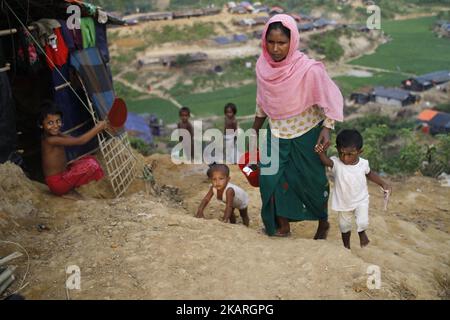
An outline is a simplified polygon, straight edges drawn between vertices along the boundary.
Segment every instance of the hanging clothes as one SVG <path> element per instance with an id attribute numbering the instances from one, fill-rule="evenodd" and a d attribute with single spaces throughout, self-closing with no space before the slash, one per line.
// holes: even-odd
<path id="1" fill-rule="evenodd" d="M 59 90 L 54 89 L 54 96 L 53 99 L 63 114 L 63 125 L 61 129 L 62 132 L 73 129 L 70 134 L 74 136 L 78 136 L 83 134 L 93 127 L 92 117 L 78 97 L 82 98 L 85 103 L 84 94 L 76 85 L 77 81 L 72 76 L 71 69 L 69 63 L 67 63 L 62 66 L 52 71 L 52 82 L 53 88 L 56 88 L 66 83 L 66 80 L 70 82 L 71 87 L 67 86 L 57 89 Z M 99 146 L 97 139 L 93 139 L 86 144 L 78 146 L 65 147 L 65 151 L 67 160 L 70 161 L 90 152 Z M 77 93 L 72 92 L 72 87 Z M 80 128 L 73 130 L 76 127 Z"/>
<path id="2" fill-rule="evenodd" d="M 82 40 L 81 29 L 69 29 L 66 24 L 64 20 L 58 20 L 61 24 L 61 32 L 64 40 L 70 52 L 72 52 L 75 50 L 82 50 L 83 48 Z"/>
<path id="3" fill-rule="evenodd" d="M 69 51 L 65 43 L 61 32 L 61 28 L 56 28 L 58 29 L 54 29 L 54 35 L 49 37 L 48 42 L 45 46 L 45 50 L 47 57 L 47 63 L 51 70 L 53 70 L 55 66 L 60 67 L 67 63 L 69 55 Z"/>
<path id="4" fill-rule="evenodd" d="M 16 63 L 17 73 L 22 74 L 35 73 L 42 67 L 40 61 L 39 52 L 32 38 L 31 32 L 27 28 L 23 28 L 18 30 L 16 39 L 17 49 L 16 59 Z M 33 31 L 33 37 L 37 38 L 37 31 Z"/>
<path id="5" fill-rule="evenodd" d="M 83 46 L 84 49 L 97 46 L 96 45 L 95 27 L 94 20 L 90 17 L 83 17 L 85 18 L 81 18 L 81 32 L 82 36 Z"/>
<path id="6" fill-rule="evenodd" d="M 97 9 L 97 13 L 98 19 L 97 18 L 98 23 L 102 24 L 106 24 L 106 23 L 108 20 L 108 16 L 106 12 L 100 9 Z"/>
<path id="7" fill-rule="evenodd" d="M 39 41 L 41 46 L 43 47 L 47 44 L 48 40 L 49 37 L 54 34 L 54 29 L 62 27 L 61 26 L 61 24 L 57 21 L 59 20 L 51 19 L 41 19 L 39 20 L 31 23 L 31 25 L 36 27 L 38 29 L 39 33 Z"/>
<path id="8" fill-rule="evenodd" d="M 106 24 L 96 23 L 95 24 L 96 44 L 96 45 L 99 50 L 103 60 L 105 64 L 109 62 L 110 59 L 107 38 Z"/>
<path id="9" fill-rule="evenodd" d="M 111 80 L 107 69 L 100 55 L 98 48 L 94 47 L 94 48 L 85 49 L 80 51 L 76 51 L 71 54 L 70 63 L 78 72 L 85 86 L 87 91 L 100 119 L 105 119 L 114 101 L 115 97 Z"/>

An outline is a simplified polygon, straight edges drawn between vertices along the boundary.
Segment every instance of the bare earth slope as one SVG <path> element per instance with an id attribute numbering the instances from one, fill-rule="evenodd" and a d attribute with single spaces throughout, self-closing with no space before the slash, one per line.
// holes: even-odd
<path id="1" fill-rule="evenodd" d="M 250 206 L 251 228 L 246 228 L 238 221 L 237 225 L 224 224 L 218 220 L 223 215 L 223 205 L 212 201 L 206 212 L 207 220 L 193 218 L 199 202 L 209 187 L 204 173 L 207 167 L 200 165 L 173 165 L 168 155 L 153 155 L 145 160 L 159 162 L 154 174 L 162 192 L 159 197 L 146 193 L 143 182 L 137 180 L 127 195 L 119 199 L 108 199 L 110 191 L 106 182 L 94 183 L 78 190 L 87 200 L 69 200 L 50 195 L 45 186 L 27 179 L 18 167 L 10 164 L 0 165 L 0 239 L 20 243 L 30 253 L 30 269 L 24 282 L 29 284 L 21 291 L 29 299 L 311 299 L 413 299 L 417 298 L 436 299 L 449 297 L 450 253 L 449 188 L 441 187 L 436 180 L 422 177 L 415 177 L 393 182 L 394 195 L 388 212 L 382 212 L 382 198 L 378 188 L 370 184 L 371 202 L 371 224 L 368 234 L 372 242 L 367 248 L 359 249 L 357 237 L 352 238 L 352 251 L 344 249 L 341 242 L 335 215 L 330 213 L 331 230 L 327 241 L 311 241 L 317 224 L 310 222 L 293 223 L 293 237 L 284 239 L 266 237 L 261 231 L 259 190 L 247 184 L 243 175 L 233 168 L 232 181 L 248 190 L 251 199 Z M 70 265 L 78 265 L 81 271 L 81 290 L 65 291 L 66 276 L 65 269 Z M 369 290 L 366 285 L 368 266 L 374 264 L 380 266 L 382 283 L 380 290 Z M 25 256 L 14 261 L 18 266 L 18 280 L 11 289 L 18 288 L 27 268 L 27 260 Z M 0 242 L 0 257 L 20 249 L 12 244 Z M 40 232 L 35 226 L 43 222 L 50 230 Z"/>

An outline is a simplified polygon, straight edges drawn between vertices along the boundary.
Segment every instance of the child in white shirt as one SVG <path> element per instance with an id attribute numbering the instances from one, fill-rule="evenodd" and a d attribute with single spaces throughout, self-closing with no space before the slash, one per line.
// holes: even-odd
<path id="1" fill-rule="evenodd" d="M 360 158 L 360 154 L 362 153 L 363 139 L 360 133 L 356 130 L 351 130 L 347 129 L 340 132 L 336 139 L 336 147 L 340 156 L 328 158 L 325 148 L 321 145 L 316 145 L 315 149 L 324 165 L 332 168 L 335 180 L 332 195 L 332 209 L 338 212 L 340 229 L 344 246 L 350 250 L 350 240 L 352 225 L 352 218 L 354 214 L 361 247 L 367 246 L 370 242 L 365 231 L 368 227 L 369 221 L 368 215 L 369 201 L 369 195 L 367 185 L 367 179 L 381 186 L 384 192 L 391 193 L 391 187 L 380 178 L 377 174 L 370 170 L 369 163 L 366 159 Z"/>
<path id="2" fill-rule="evenodd" d="M 233 210 L 238 209 L 242 218 L 244 226 L 249 226 L 249 218 L 247 210 L 249 199 L 248 195 L 242 188 L 230 183 L 230 174 L 228 166 L 224 164 L 213 164 L 208 170 L 207 174 L 212 183 L 211 187 L 199 206 L 196 217 L 200 218 L 204 218 L 203 211 L 213 197 L 220 201 L 223 201 L 226 205 L 223 220 L 226 223 L 236 223 L 236 219 Z"/>

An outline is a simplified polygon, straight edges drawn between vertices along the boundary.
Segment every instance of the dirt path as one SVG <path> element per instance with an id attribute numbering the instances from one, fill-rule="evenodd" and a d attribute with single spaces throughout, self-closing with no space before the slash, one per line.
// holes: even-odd
<path id="1" fill-rule="evenodd" d="M 408 77 L 416 77 L 417 75 L 409 73 L 405 73 L 405 72 L 391 70 L 379 68 L 365 66 L 357 65 L 344 64 L 343 67 L 347 67 L 351 69 L 356 69 L 366 71 L 382 72 L 391 73 L 395 73 L 404 75 Z"/>
<path id="2" fill-rule="evenodd" d="M 141 96 L 140 99 L 149 98 L 156 96 L 162 99 L 168 100 L 178 108 L 181 109 L 183 106 L 175 99 L 171 96 L 166 93 L 164 93 L 157 89 L 152 89 L 151 93 L 153 95 L 149 95 L 149 91 L 136 84 L 134 84 L 122 78 L 118 75 L 114 77 L 114 80 L 119 82 L 132 89 L 138 92 L 145 94 L 145 96 Z M 192 112 L 191 115 L 193 117 L 195 116 Z"/>

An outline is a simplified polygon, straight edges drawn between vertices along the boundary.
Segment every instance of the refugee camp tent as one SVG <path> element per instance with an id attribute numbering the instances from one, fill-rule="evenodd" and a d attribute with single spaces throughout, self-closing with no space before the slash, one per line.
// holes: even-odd
<path id="1" fill-rule="evenodd" d="M 421 122 L 428 122 L 434 117 L 438 114 L 438 111 L 437 111 L 430 109 L 424 109 L 417 117 L 417 119 Z"/>
<path id="2" fill-rule="evenodd" d="M 79 135 L 92 128 L 94 119 L 103 119 L 111 106 L 114 99 L 111 74 L 109 67 L 109 54 L 106 33 L 106 23 L 123 23 L 94 5 L 74 0 L 53 0 L 27 1 L 26 7 L 20 0 L 2 0 L 0 11 L 0 56 L 4 57 L 0 64 L 0 69 L 9 62 L 10 68 L 0 75 L 0 132 L 2 144 L 7 139 L 8 148 L 0 148 L 0 161 L 4 161 L 13 151 L 19 151 L 24 161 L 27 172 L 32 178 L 42 179 L 40 155 L 40 131 L 37 121 L 42 101 L 49 100 L 56 102 L 63 113 L 63 124 L 62 131 L 67 134 Z M 66 148 L 67 157 L 69 161 L 80 157 L 97 149 L 98 141 L 94 138 L 88 145 Z M 69 15 L 66 8 L 70 5 L 77 5 L 81 12 L 81 27 L 69 29 L 67 23 Z M 2 125 L 6 121 L 15 125 L 14 131 L 11 124 L 5 131 Z M 5 99 L 8 95 L 10 90 L 12 99 Z M 76 58 L 86 56 L 80 60 Z"/>
<path id="3" fill-rule="evenodd" d="M 402 85 L 406 90 L 419 91 L 424 91 L 429 89 L 436 85 L 448 82 L 450 81 L 450 70 L 441 70 L 416 77 L 407 79 L 402 81 Z"/>
<path id="4" fill-rule="evenodd" d="M 305 31 L 309 31 L 314 29 L 314 25 L 311 21 L 310 23 L 303 23 L 297 24 L 298 29 L 300 32 Z"/>
<path id="5" fill-rule="evenodd" d="M 439 112 L 429 121 L 430 133 L 433 134 L 441 134 L 450 133 L 450 113 Z"/>
<path id="6" fill-rule="evenodd" d="M 144 117 L 130 111 L 128 114 L 127 120 L 125 124 L 125 129 L 130 135 L 141 139 L 150 145 L 153 143 L 153 137 L 149 121 Z"/>
<path id="7" fill-rule="evenodd" d="M 231 41 L 228 37 L 222 36 L 218 36 L 220 37 L 216 37 L 213 39 L 217 44 L 222 45 L 226 45 L 231 43 Z"/>
<path id="8" fill-rule="evenodd" d="M 236 42 L 244 42 L 248 41 L 248 37 L 244 34 L 235 34 L 237 35 L 233 35 L 233 40 Z"/>
<path id="9" fill-rule="evenodd" d="M 350 100 L 353 101 L 358 104 L 365 104 L 369 102 L 371 97 L 370 98 L 370 94 L 366 93 L 361 93 L 357 92 L 359 93 L 352 93 L 350 97 Z"/>
<path id="10" fill-rule="evenodd" d="M 415 103 L 418 98 L 410 93 L 411 92 L 402 89 L 392 88 L 376 87 L 373 92 L 372 95 L 376 102 L 384 104 L 399 106 L 405 106 L 409 104 Z"/>

